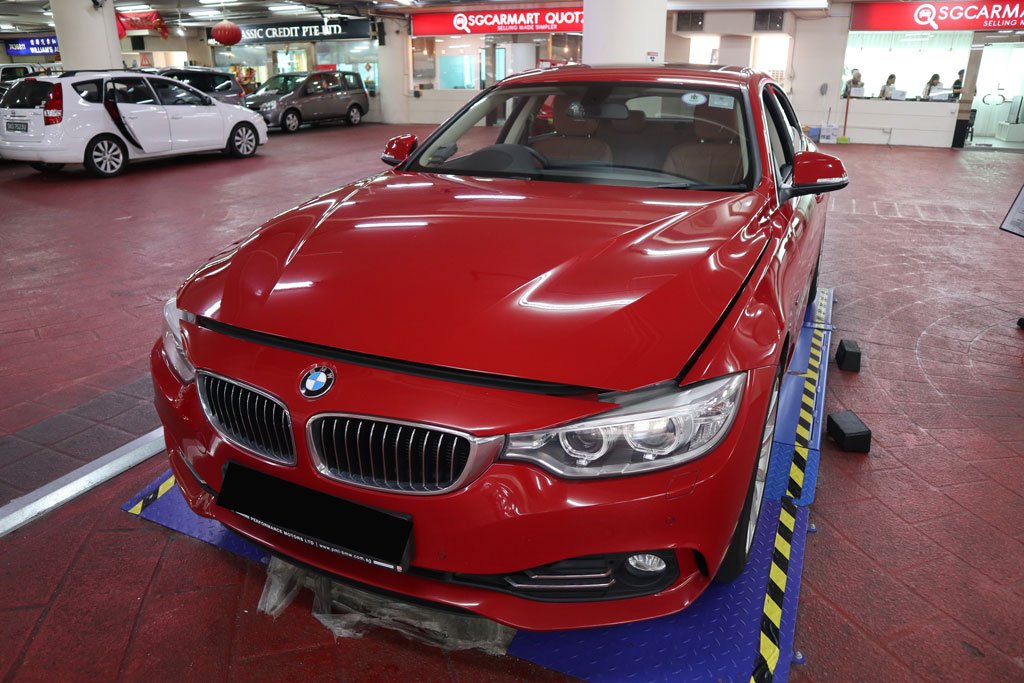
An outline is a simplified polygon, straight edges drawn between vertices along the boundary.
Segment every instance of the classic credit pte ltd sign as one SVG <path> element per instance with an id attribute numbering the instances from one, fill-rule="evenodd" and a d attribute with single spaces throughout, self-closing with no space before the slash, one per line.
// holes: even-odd
<path id="1" fill-rule="evenodd" d="M 583 27 L 583 8 L 578 8 L 545 10 L 461 12 L 457 13 L 429 13 L 412 15 L 412 33 L 416 36 L 432 36 L 466 34 L 522 33 L 545 32 L 580 32 Z"/>
<path id="2" fill-rule="evenodd" d="M 242 34 L 241 44 L 251 44 L 294 41 L 313 41 L 369 37 L 369 21 L 364 19 L 342 21 L 332 20 L 324 22 L 306 21 L 273 24 L 241 25 Z"/>
<path id="3" fill-rule="evenodd" d="M 910 2 L 870 2 L 853 4 L 851 31 L 879 31 L 928 30 L 938 31 L 967 30 L 1000 30 L 1024 28 L 1024 0 L 1010 1 Z"/>

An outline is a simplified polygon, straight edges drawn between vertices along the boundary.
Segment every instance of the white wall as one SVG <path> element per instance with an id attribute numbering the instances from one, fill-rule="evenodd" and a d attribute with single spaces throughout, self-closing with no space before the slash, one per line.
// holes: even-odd
<path id="1" fill-rule="evenodd" d="M 833 3 L 828 16 L 797 19 L 795 25 L 790 94 L 796 113 L 804 125 L 818 125 L 829 120 L 833 123 L 842 122 L 840 103 L 844 57 L 849 30 L 850 4 Z M 827 85 L 827 92 L 823 96 L 820 91 L 823 84 Z"/>
<path id="2" fill-rule="evenodd" d="M 1024 95 L 1024 47 L 1008 45 L 991 45 L 984 48 L 977 79 L 977 94 L 972 103 L 972 107 L 977 109 L 974 131 L 975 136 L 995 136 L 997 122 L 1006 120 L 1012 98 L 1018 95 Z M 999 93 L 1008 101 L 1003 104 L 997 104 Z M 983 102 L 984 95 L 990 95 L 988 105 Z"/>

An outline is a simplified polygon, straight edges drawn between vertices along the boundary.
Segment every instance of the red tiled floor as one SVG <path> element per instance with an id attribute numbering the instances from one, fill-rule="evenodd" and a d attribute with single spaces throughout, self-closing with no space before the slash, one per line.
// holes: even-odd
<path id="1" fill-rule="evenodd" d="M 0 541 L 0 674 L 18 681 L 313 681 L 497 681 L 504 683 L 527 681 L 568 682 L 564 676 L 511 657 L 498 658 L 480 653 L 447 653 L 410 640 L 394 632 L 376 628 L 357 640 L 337 639 L 311 615 L 311 594 L 305 590 L 276 620 L 256 610 L 265 577 L 264 568 L 121 511 L 120 505 L 167 467 L 163 457 L 157 457 Z"/>
<path id="2" fill-rule="evenodd" d="M 848 189 L 833 196 L 820 283 L 836 288 L 836 336 L 859 340 L 866 358 L 859 376 L 830 370 L 827 409 L 850 408 L 858 412 L 876 434 L 874 454 L 842 454 L 826 443 L 813 515 L 822 531 L 809 541 L 796 641 L 809 663 L 794 671 L 794 680 L 1018 680 L 1024 678 L 1019 614 L 1024 613 L 1024 491 L 1024 335 L 1014 324 L 1024 312 L 1024 283 L 1019 277 L 1024 241 L 995 229 L 1024 177 L 1024 155 L 853 146 L 831 148 L 845 159 L 853 181 Z M 289 138 L 275 137 L 254 161 L 184 160 L 141 166 L 118 180 L 103 183 L 72 173 L 49 179 L 14 165 L 0 166 L 0 187 L 15 198 L 0 230 L 14 266 L 13 277 L 0 283 L 0 346 L 31 366 L 5 367 L 0 380 L 0 434 L 16 431 L 88 402 L 134 381 L 145 371 L 145 355 L 158 327 L 160 302 L 197 263 L 279 210 L 352 178 L 379 170 L 378 150 L 397 128 L 367 125 L 361 129 L 325 128 Z M 497 659 L 474 653 L 438 653 L 382 631 L 354 643 L 333 640 L 310 615 L 306 596 L 275 622 L 253 610 L 263 581 L 261 570 L 119 512 L 115 507 L 164 465 L 155 461 L 0 542 L 0 584 L 8 588 L 0 605 L 0 660 L 27 680 L 54 676 L 53 648 L 76 648 L 58 631 L 61 618 L 75 611 L 83 634 L 105 629 L 92 645 L 106 655 L 90 675 L 161 678 L 159 641 L 194 647 L 196 631 L 208 634 L 211 656 L 228 653 L 228 667 L 207 673 L 211 680 L 280 680 L 306 668 L 348 681 L 437 676 L 444 680 L 545 680 L 549 674 L 515 659 Z M 99 573 L 121 586 L 109 606 L 77 604 L 74 586 L 98 586 Z M 68 231 L 65 224 L 85 200 L 94 203 L 102 230 Z M 66 418 L 40 439 L 61 443 L 86 429 Z M 50 196 L 56 186 L 67 199 L 42 221 L 35 197 Z M 97 191 L 116 187 L 117 197 L 147 197 L 146 201 L 93 202 Z M 132 577 L 119 577 L 111 553 L 131 554 Z M 40 397 L 26 387 L 29 374 L 53 389 Z M 201 674 L 177 667 L 177 678 Z"/>
<path id="3" fill-rule="evenodd" d="M 841 406 L 856 410 L 874 432 L 875 452 L 870 456 L 842 453 L 825 443 L 817 499 L 811 513 L 825 532 L 809 539 L 804 579 L 811 596 L 801 603 L 796 642 L 810 662 L 795 671 L 794 680 L 899 680 L 910 670 L 918 680 L 985 681 L 1024 680 L 1019 614 L 1024 610 L 1024 491 L 1020 484 L 1024 460 L 1016 446 L 1024 433 L 1024 335 L 1014 324 L 1024 312 L 1024 283 L 1015 274 L 1024 255 L 1024 242 L 996 229 L 1024 177 L 1024 157 L 920 150 L 844 147 L 834 149 L 845 159 L 852 181 L 847 191 L 834 195 L 820 283 L 836 288 L 835 337 L 859 340 L 865 356 L 860 376 L 830 369 L 828 411 Z M 915 623 L 905 609 L 915 605 L 923 617 Z M 889 624 L 897 627 L 884 638 L 872 633 Z M 964 186 L 940 179 L 973 178 Z M 878 589 L 864 580 L 882 574 Z"/>

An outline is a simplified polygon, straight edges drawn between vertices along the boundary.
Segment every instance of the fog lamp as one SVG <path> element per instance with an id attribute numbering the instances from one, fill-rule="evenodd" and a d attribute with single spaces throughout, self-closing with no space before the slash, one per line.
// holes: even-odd
<path id="1" fill-rule="evenodd" d="M 665 561 L 660 557 L 656 555 L 647 553 L 635 554 L 628 557 L 627 562 L 629 566 L 636 571 L 651 574 L 659 573 L 665 570 L 667 566 Z"/>

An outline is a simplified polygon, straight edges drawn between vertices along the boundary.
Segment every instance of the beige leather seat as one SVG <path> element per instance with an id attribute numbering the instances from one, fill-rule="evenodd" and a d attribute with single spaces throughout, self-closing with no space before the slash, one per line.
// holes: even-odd
<path id="1" fill-rule="evenodd" d="M 534 149 L 553 162 L 564 161 L 585 161 L 611 163 L 612 159 L 612 152 L 608 144 L 601 140 L 591 137 L 598 127 L 598 121 L 594 119 L 575 119 L 568 115 L 568 108 L 574 100 L 568 96 L 560 96 L 555 98 L 553 105 L 553 125 L 556 135 L 535 141 L 532 145 Z"/>
<path id="2" fill-rule="evenodd" d="M 741 182 L 744 177 L 742 144 L 737 133 L 737 112 L 733 109 L 711 107 L 706 104 L 695 107 L 693 129 L 697 140 L 675 146 L 669 151 L 663 166 L 663 171 L 694 181 L 711 184 L 735 184 Z"/>

